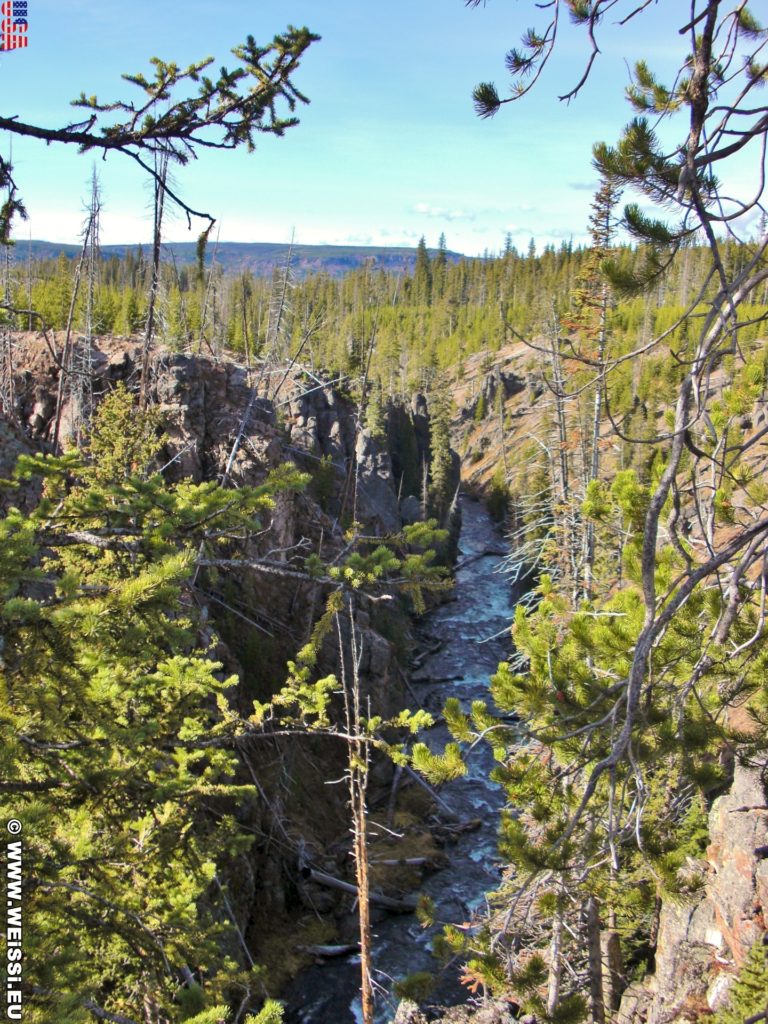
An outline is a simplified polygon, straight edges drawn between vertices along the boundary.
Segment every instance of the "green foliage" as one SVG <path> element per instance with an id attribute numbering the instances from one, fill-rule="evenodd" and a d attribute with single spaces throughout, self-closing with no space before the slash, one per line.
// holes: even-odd
<path id="1" fill-rule="evenodd" d="M 26 516 L 12 508 L 1 522 L 0 586 L 3 647 L 0 699 L 1 769 L 8 786 L 3 797 L 4 812 L 24 822 L 26 875 L 31 884 L 25 905 L 28 943 L 26 977 L 37 992 L 26 1004 L 30 1022 L 83 1020 L 82 1001 L 92 999 L 109 1013 L 141 1016 L 146 997 L 172 1015 L 180 965 L 188 964 L 206 976 L 206 999 L 219 999 L 238 969 L 226 952 L 229 919 L 213 882 L 219 861 L 247 849 L 252 839 L 237 824 L 237 810 L 255 791 L 237 782 L 234 742 L 239 722 L 228 710 L 225 693 L 237 680 L 223 676 L 189 595 L 195 558 L 258 529 L 260 514 L 271 506 L 271 492 L 301 482 L 296 472 L 282 471 L 273 484 L 229 492 L 211 483 L 169 485 L 147 470 L 160 443 L 155 413 L 138 413 L 125 389 L 118 389 L 101 404 L 85 454 L 20 459 L 19 478 L 40 477 L 45 488 L 39 506 Z"/>
<path id="2" fill-rule="evenodd" d="M 499 466 L 495 471 L 490 483 L 486 500 L 486 507 L 493 518 L 499 522 L 503 522 L 509 510 L 510 504 L 510 492 L 506 480 L 503 466 Z"/>
<path id="3" fill-rule="evenodd" d="M 477 400 L 473 414 L 473 418 L 476 423 L 481 423 L 485 418 L 487 413 L 485 395 L 481 392 Z"/>
<path id="4" fill-rule="evenodd" d="M 498 764 L 491 777 L 506 788 L 508 808 L 502 815 L 499 850 L 511 869 L 492 899 L 502 918 L 532 880 L 555 877 L 571 901 L 564 904 L 556 888 L 539 890 L 536 913 L 547 917 L 592 897 L 610 905 L 616 929 L 630 937 L 648 928 L 656 897 L 687 898 L 703 883 L 701 865 L 708 839 L 707 814 L 711 794 L 726 782 L 719 756 L 724 742 L 737 739 L 725 726 L 723 711 L 727 693 L 739 692 L 762 722 L 764 705 L 763 652 L 732 660 L 711 644 L 712 630 L 723 608 L 715 593 L 694 592 L 679 610 L 649 656 L 648 677 L 653 680 L 653 700 L 639 709 L 632 730 L 633 762 L 619 763 L 597 785 L 586 814 L 576 817 L 593 768 L 610 753 L 614 739 L 614 717 L 624 695 L 633 652 L 646 620 L 641 590 L 633 583 L 650 491 L 631 470 L 617 472 L 611 488 L 597 480 L 588 488 L 583 510 L 601 529 L 598 574 L 614 573 L 619 550 L 623 551 L 627 581 L 604 588 L 601 599 L 576 603 L 548 574 L 540 578 L 536 607 L 518 606 L 513 631 L 517 664 L 502 663 L 490 686 L 498 714 L 518 716 L 526 742 L 478 702 L 468 715 L 454 698 L 446 702 L 444 716 L 455 740 L 464 745 L 482 737 L 492 745 Z M 543 1014 L 544 977 L 537 966 L 544 951 L 534 928 L 521 967 L 507 970 L 495 991 L 511 991 L 529 1013 Z M 663 594 L 683 569 L 680 551 L 660 544 L 656 556 L 657 592 Z M 467 974 L 493 989 L 496 969 L 494 945 L 481 943 Z M 555 1019 L 580 1021 L 586 1008 L 579 991 L 562 991 Z M 699 678 L 694 691 L 687 682 L 706 652 L 716 670 Z M 439 782 L 443 767 L 429 752 L 423 753 L 424 769 Z M 746 637 L 758 611 L 753 606 L 733 637 Z M 621 524 L 619 549 L 614 552 L 616 522 Z M 519 913 L 524 922 L 529 907 L 523 898 Z M 580 923 L 572 919 L 571 932 L 575 935 Z M 642 763 L 642 783 L 634 766 Z"/>
<path id="5" fill-rule="evenodd" d="M 283 1018 L 283 1009 L 280 1003 L 274 1000 L 268 999 L 262 1009 L 255 1015 L 249 1014 L 245 1019 L 245 1024 L 282 1024 Z M 230 1016 L 229 1007 L 222 1005 L 207 1010 L 192 1018 L 186 1018 L 185 1024 L 227 1024 Z"/>
<path id="6" fill-rule="evenodd" d="M 365 411 L 365 419 L 366 427 L 373 438 L 380 440 L 384 439 L 386 435 L 385 424 L 383 399 L 381 385 L 377 381 L 374 385 L 369 396 Z"/>
<path id="7" fill-rule="evenodd" d="M 444 522 L 452 497 L 452 457 L 450 445 L 450 401 L 444 383 L 433 391 L 430 404 L 430 469 L 431 485 L 430 496 L 439 521 Z"/>
<path id="8" fill-rule="evenodd" d="M 356 270 L 337 280 L 319 274 L 296 283 L 295 306 L 318 320 L 311 339 L 315 360 L 333 373 L 350 371 L 352 361 L 360 369 L 360 339 L 370 335 L 370 312 L 361 317 L 360 308 L 376 310 L 376 344 L 370 355 L 366 425 L 379 432 L 379 409 L 390 396 L 411 397 L 413 391 L 426 388 L 436 372 L 461 375 L 465 357 L 497 351 L 509 336 L 506 325 L 525 335 L 534 335 L 546 325 L 553 302 L 559 317 L 573 319 L 573 299 L 582 289 L 580 282 L 608 269 L 635 282 L 649 261 L 648 246 L 614 246 L 604 250 L 563 245 L 521 255 L 511 248 L 503 257 L 442 263 L 439 248 L 431 263 L 435 281 L 431 303 L 424 302 L 424 288 L 399 286 L 399 275 Z M 270 280 L 208 267 L 204 281 L 197 280 L 193 264 L 162 263 L 159 283 L 165 309 L 162 338 L 171 348 L 199 343 L 202 308 L 210 290 L 206 334 L 217 333 L 211 343 L 243 356 L 247 337 L 250 356 L 257 355 L 267 341 L 263 311 L 269 304 Z M 665 271 L 663 294 L 621 298 L 611 308 L 613 344 L 617 355 L 631 347 L 649 312 L 656 326 L 704 287 L 709 264 L 705 248 L 690 244 Z M 96 332 L 130 335 L 140 330 L 145 318 L 149 262 L 132 250 L 122 259 L 103 260 L 96 295 Z M 63 257 L 57 261 L 37 261 L 33 268 L 33 304 L 51 327 L 62 329 L 67 323 L 74 266 Z M 421 494 L 421 470 L 407 410 L 395 415 L 389 408 L 390 444 L 404 473 L 403 494 Z M 296 318 L 291 342 L 299 345 L 303 318 Z M 16 305 L 27 307 L 26 293 L 19 281 Z M 628 401 L 632 403 L 630 366 L 621 369 L 629 388 Z M 758 337 L 758 325 L 744 327 L 744 332 Z M 76 323 L 81 323 L 81 303 L 76 307 Z"/>
<path id="9" fill-rule="evenodd" d="M 435 902 L 427 893 L 420 894 L 416 910 L 416 915 L 419 922 L 424 929 L 430 927 L 435 923 L 436 911 L 437 910 Z"/>
<path id="10" fill-rule="evenodd" d="M 321 458 L 312 475 L 312 493 L 323 511 L 329 512 L 336 487 L 336 470 L 333 464 L 332 457 L 328 455 Z"/>
<path id="11" fill-rule="evenodd" d="M 85 472 L 86 478 L 95 482 L 117 482 L 122 479 L 146 474 L 165 439 L 159 436 L 160 415 L 158 410 L 152 407 L 137 419 L 133 401 L 121 382 L 115 389 L 106 396 L 89 434 L 87 450 L 89 458 Z"/>
<path id="12" fill-rule="evenodd" d="M 452 743 L 447 744 L 442 754 L 434 753 L 425 743 L 416 743 L 412 752 L 412 761 L 414 768 L 422 774 L 431 784 L 436 785 L 459 778 L 466 774 L 466 768 L 458 744 Z"/>
<path id="13" fill-rule="evenodd" d="M 727 1005 L 711 1017 L 712 1024 L 744 1024 L 745 1019 L 768 1009 L 768 957 L 765 944 L 757 942 L 752 947 L 729 994 Z"/>
<path id="14" fill-rule="evenodd" d="M 427 1001 L 435 987 L 436 979 L 430 972 L 421 971 L 410 974 L 394 983 L 393 994 L 399 999 L 408 999 L 418 1004 L 422 1004 Z"/>

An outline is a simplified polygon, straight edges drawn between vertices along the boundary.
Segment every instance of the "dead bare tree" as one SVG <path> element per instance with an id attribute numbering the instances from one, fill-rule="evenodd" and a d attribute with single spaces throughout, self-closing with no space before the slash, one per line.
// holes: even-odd
<path id="1" fill-rule="evenodd" d="M 153 239 L 148 302 L 142 353 L 140 404 L 144 407 L 148 400 L 150 352 L 155 332 L 156 310 L 160 279 L 160 264 L 162 241 L 162 227 L 164 214 L 170 154 L 166 148 L 154 153 L 153 226 Z"/>
<path id="2" fill-rule="evenodd" d="M 336 621 L 346 731 L 352 738 L 348 744 L 346 773 L 352 822 L 353 850 L 357 888 L 361 968 L 361 999 L 364 1024 L 374 1024 L 373 966 L 371 940 L 369 864 L 367 831 L 368 827 L 368 812 L 366 802 L 371 753 L 371 740 L 365 734 L 365 718 L 370 718 L 370 707 L 364 708 L 360 674 L 362 648 L 355 619 L 353 597 L 347 594 L 349 650 L 345 650 L 344 635 L 338 611 Z"/>
<path id="3" fill-rule="evenodd" d="M 72 405 L 72 435 L 77 445 L 81 444 L 92 412 L 93 404 L 92 349 L 95 331 L 96 299 L 100 257 L 99 246 L 101 206 L 101 191 L 97 172 L 94 166 L 91 181 L 91 193 L 84 242 L 83 260 L 86 277 L 85 307 L 83 321 L 83 336 L 79 344 L 72 345 L 69 387 Z"/>
<path id="4" fill-rule="evenodd" d="M 59 445 L 62 416 L 66 401 L 70 403 L 70 435 L 76 444 L 80 445 L 93 407 L 92 383 L 92 348 L 95 331 L 96 297 L 100 260 L 99 243 L 101 207 L 101 193 L 98 175 L 94 166 L 91 179 L 91 191 L 82 236 L 83 242 L 75 272 L 65 333 L 64 345 L 60 361 L 53 435 L 54 449 Z M 83 312 L 83 336 L 79 342 L 73 338 L 81 285 L 84 275 L 86 280 L 85 308 Z M 30 317 L 38 315 L 30 309 Z"/>
<path id="5" fill-rule="evenodd" d="M 5 417 L 12 421 L 16 419 L 15 402 L 15 362 L 12 313 L 6 312 L 3 323 L 0 327 L 0 406 Z M 7 311 L 12 305 L 11 287 L 12 267 L 11 246 L 6 246 L 4 251 L 3 270 L 3 282 L 4 306 Z"/>

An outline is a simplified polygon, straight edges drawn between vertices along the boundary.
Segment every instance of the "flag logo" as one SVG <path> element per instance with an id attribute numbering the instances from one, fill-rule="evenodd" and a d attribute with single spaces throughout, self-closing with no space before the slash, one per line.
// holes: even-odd
<path id="1" fill-rule="evenodd" d="M 6 51 L 28 47 L 28 0 L 3 0 L 0 10 L 1 19 L 0 24 L 0 51 Z"/>

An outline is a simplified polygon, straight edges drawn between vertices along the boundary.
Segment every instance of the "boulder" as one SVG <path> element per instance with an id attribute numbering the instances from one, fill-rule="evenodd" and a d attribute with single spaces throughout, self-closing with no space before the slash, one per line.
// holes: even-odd
<path id="1" fill-rule="evenodd" d="M 392 1024 L 427 1024 L 426 1019 L 414 1002 L 406 999 L 400 1002 Z"/>
<path id="2" fill-rule="evenodd" d="M 422 512 L 421 503 L 415 495 L 409 495 L 400 502 L 400 513 L 403 523 L 409 525 L 418 522 L 422 519 Z"/>

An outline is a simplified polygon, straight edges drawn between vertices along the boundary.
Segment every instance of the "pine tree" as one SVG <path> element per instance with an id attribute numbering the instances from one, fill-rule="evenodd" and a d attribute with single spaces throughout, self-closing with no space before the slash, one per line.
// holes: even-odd
<path id="1" fill-rule="evenodd" d="M 452 477 L 453 457 L 450 445 L 450 397 L 444 382 L 438 379 L 431 392 L 429 405 L 430 455 L 429 475 L 430 479 L 430 500 L 439 522 L 445 522 L 453 496 L 452 489 Z"/>
<path id="2" fill-rule="evenodd" d="M 27 1010 L 30 1021 L 81 1022 L 88 1015 L 175 1019 L 174 1001 L 186 971 L 205 983 L 206 999 L 216 1001 L 233 980 L 252 987 L 226 953 L 223 939 L 232 925 L 215 880 L 220 859 L 246 849 L 252 839 L 236 825 L 236 808 L 253 790 L 236 782 L 235 730 L 223 693 L 235 681 L 222 675 L 189 594 L 196 559 L 225 541 L 258 528 L 258 517 L 269 508 L 271 487 L 226 491 L 214 483 L 166 485 L 151 469 L 159 444 L 156 413 L 137 414 L 129 394 L 119 389 L 103 402 L 92 428 L 87 454 L 21 458 L 16 479 L 42 479 L 44 495 L 30 515 L 11 508 L 0 524 L 0 585 L 3 640 L 0 761 L 4 812 L 23 821 L 25 838 Z M 283 484 L 299 484 L 299 475 L 282 472 Z"/>
<path id="3" fill-rule="evenodd" d="M 416 304 L 426 306 L 430 305 L 432 293 L 432 267 L 424 236 L 422 235 L 417 246 L 416 257 L 413 279 L 413 291 Z"/>
<path id="4" fill-rule="evenodd" d="M 432 287 L 431 294 L 433 302 L 441 299 L 444 293 L 447 264 L 447 246 L 445 234 L 441 233 L 438 243 L 438 249 L 436 254 L 432 263 Z"/>

